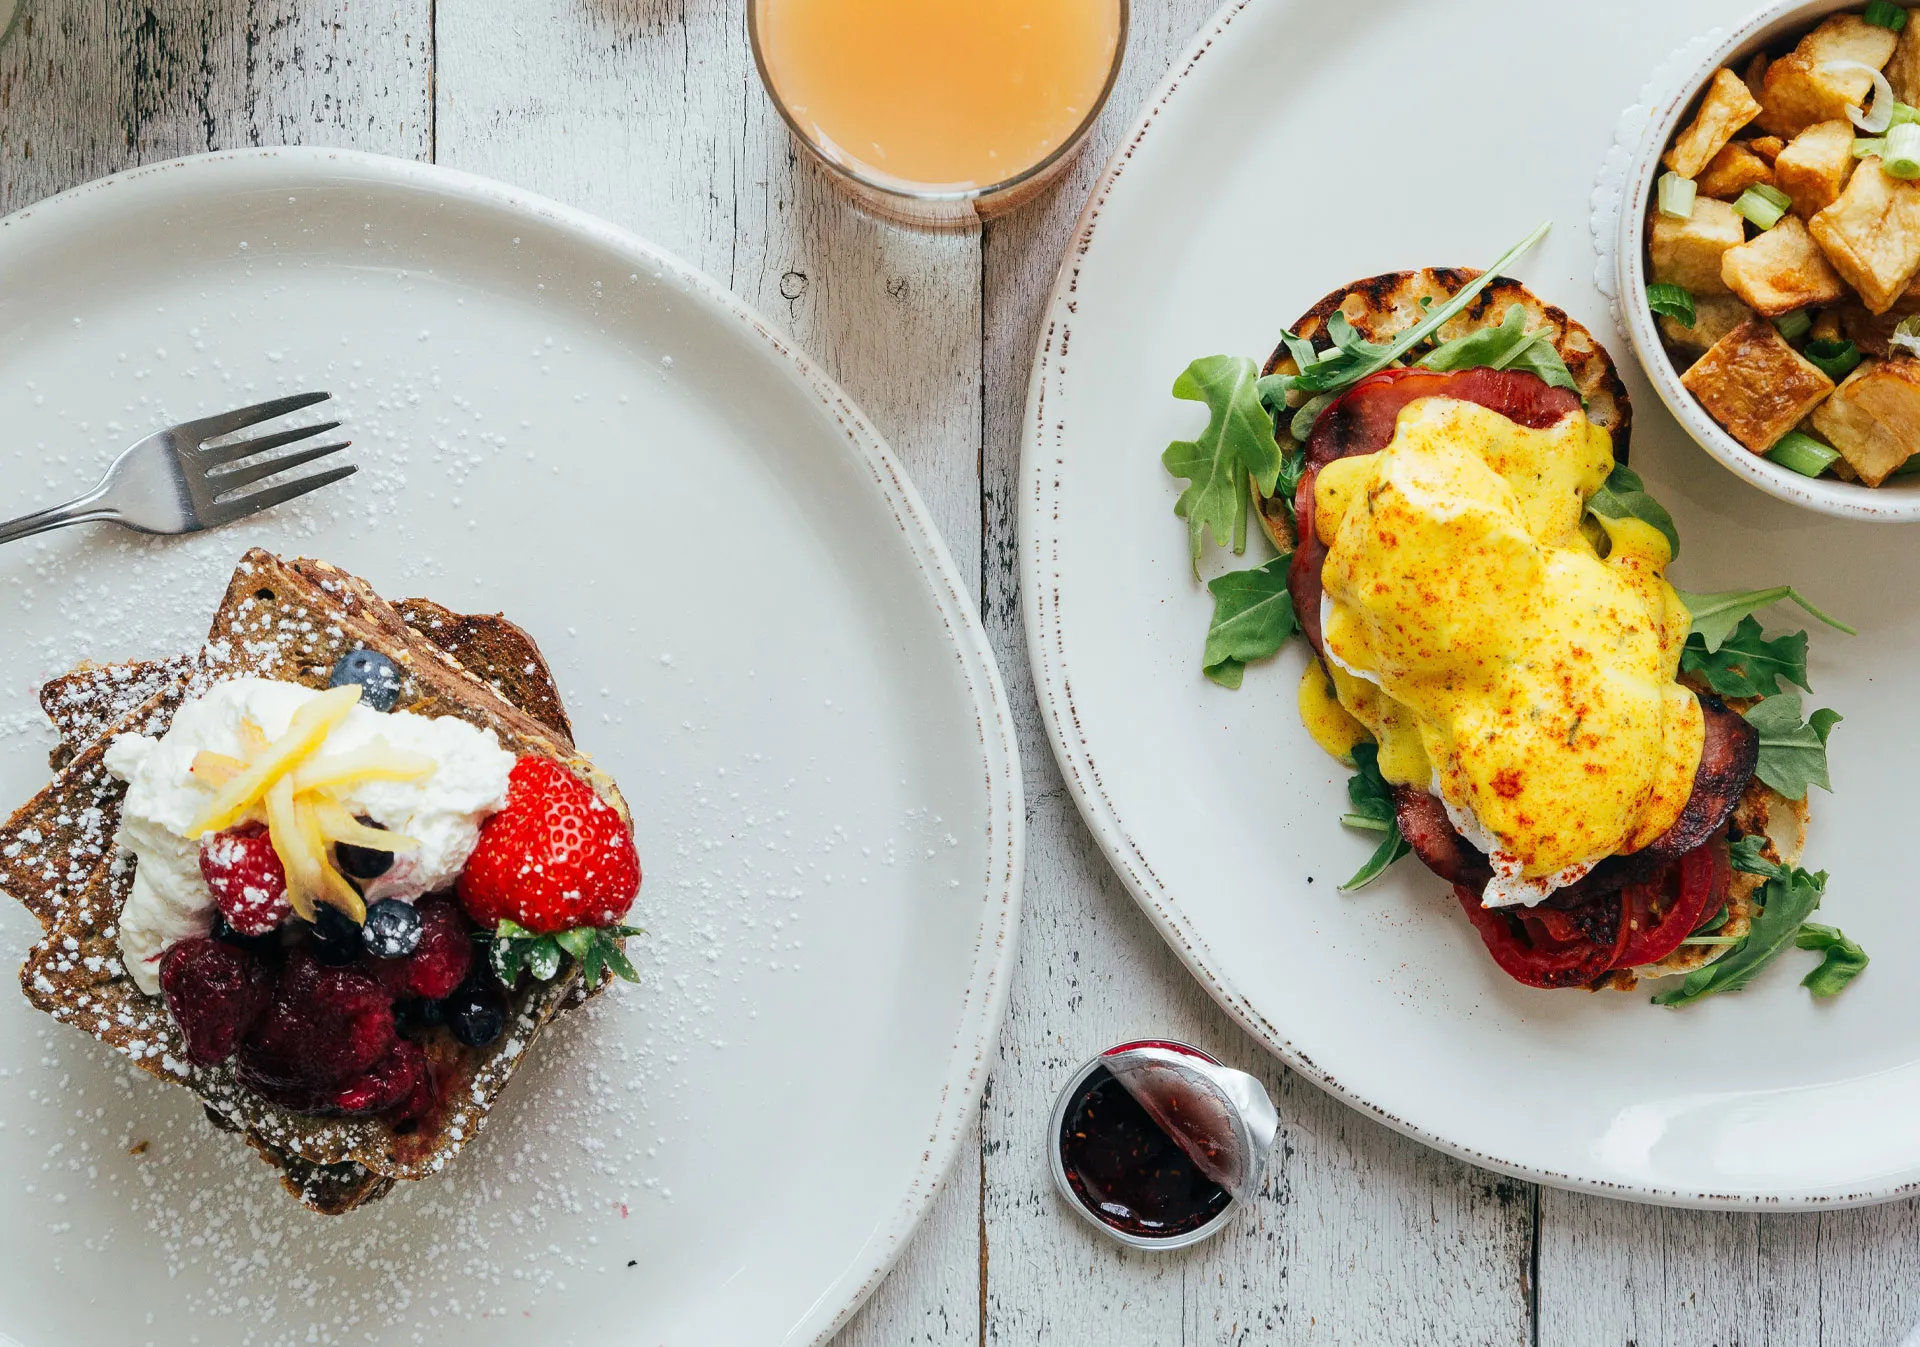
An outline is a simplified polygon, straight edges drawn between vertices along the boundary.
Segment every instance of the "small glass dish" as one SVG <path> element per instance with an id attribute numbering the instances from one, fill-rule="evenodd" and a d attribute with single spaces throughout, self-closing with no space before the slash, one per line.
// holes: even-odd
<path id="1" fill-rule="evenodd" d="M 900 224 L 929 229 L 963 229 L 1005 214 L 1039 195 L 1063 173 L 1084 146 L 1113 89 L 1125 59 L 1130 19 L 1130 0 L 1118 0 L 1118 30 L 1113 55 L 1099 93 L 1071 133 L 1045 157 L 1007 178 L 986 184 L 935 185 L 915 183 L 883 175 L 815 137 L 795 115 L 772 74 L 764 46 L 763 9 L 782 0 L 748 0 L 749 40 L 762 85 L 795 141 L 840 189 L 871 213 Z"/>
<path id="2" fill-rule="evenodd" d="M 1124 1042 L 1085 1062 L 1069 1079 L 1052 1110 L 1047 1137 L 1050 1166 L 1061 1198 L 1075 1213 L 1113 1241 L 1141 1250 L 1169 1251 L 1188 1247 L 1220 1233 L 1254 1194 L 1277 1135 L 1278 1115 L 1261 1081 L 1187 1044 L 1164 1038 Z M 1121 1186 L 1132 1181 L 1147 1185 L 1137 1196 Z"/>

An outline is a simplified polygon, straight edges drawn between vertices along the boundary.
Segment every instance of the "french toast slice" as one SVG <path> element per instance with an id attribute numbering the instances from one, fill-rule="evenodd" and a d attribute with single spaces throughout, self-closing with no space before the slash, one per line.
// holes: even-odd
<path id="1" fill-rule="evenodd" d="M 204 1069 L 187 1063 L 180 1035 L 159 1000 L 144 996 L 125 973 L 115 939 L 117 916 L 130 888 L 132 867 L 111 854 L 120 800 L 99 788 L 105 744 L 119 732 L 162 733 L 182 699 L 224 678 L 259 675 L 323 688 L 335 660 L 355 648 L 376 649 L 402 669 L 401 708 L 429 715 L 453 715 L 494 731 L 506 750 L 555 758 L 577 772 L 625 820 L 629 811 L 612 781 L 573 749 L 570 739 L 519 708 L 416 630 L 362 580 L 321 562 L 288 563 L 257 550 L 242 560 L 191 673 L 155 694 L 74 756 L 55 783 L 22 810 L 31 819 L 69 817 L 84 807 L 97 811 L 91 831 L 105 843 L 77 853 L 50 895 L 31 892 L 45 871 L 28 869 L 28 886 L 8 889 L 48 917 L 49 931 L 30 954 L 20 980 L 29 1000 L 52 1016 L 94 1034 L 158 1077 L 194 1089 L 209 1108 L 282 1169 L 288 1187 L 317 1210 L 341 1211 L 380 1195 L 394 1178 L 419 1178 L 436 1171 L 474 1134 L 530 1046 L 561 1006 L 581 992 L 579 967 L 570 963 L 552 983 L 532 983 L 513 994 L 509 1031 L 490 1048 L 469 1050 L 438 1029 L 422 1043 L 442 1084 L 436 1109 L 418 1124 L 395 1129 L 376 1117 L 310 1117 L 280 1109 L 237 1084 L 230 1065 Z M 83 881 L 75 876 L 85 856 L 99 854 Z"/>

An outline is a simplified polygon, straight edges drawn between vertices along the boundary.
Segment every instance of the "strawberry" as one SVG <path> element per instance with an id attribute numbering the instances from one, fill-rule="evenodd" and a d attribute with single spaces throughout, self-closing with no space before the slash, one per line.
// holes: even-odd
<path id="1" fill-rule="evenodd" d="M 265 828 L 257 824 L 250 824 L 210 836 L 202 843 L 199 860 L 201 871 L 222 914 L 233 929 L 243 936 L 260 936 L 275 930 L 290 913 L 285 871 Z"/>
<path id="2" fill-rule="evenodd" d="M 546 757 L 522 757 L 511 771 L 507 803 L 482 826 L 476 848 L 458 882 L 458 895 L 469 916 L 490 932 L 504 919 L 539 935 L 583 927 L 604 927 L 619 922 L 633 905 L 642 877 L 632 835 L 621 815 L 567 768 Z"/>

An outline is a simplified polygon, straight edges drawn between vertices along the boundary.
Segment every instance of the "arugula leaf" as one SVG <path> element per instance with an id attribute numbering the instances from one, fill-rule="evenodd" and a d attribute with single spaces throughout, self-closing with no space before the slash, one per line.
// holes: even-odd
<path id="1" fill-rule="evenodd" d="M 1748 709 L 1743 716 L 1759 734 L 1759 754 L 1755 774 L 1768 785 L 1791 800 L 1803 800 L 1812 784 L 1831 791 L 1826 750 L 1827 736 L 1842 717 L 1828 709 L 1817 710 L 1803 723 L 1800 694 L 1788 692 L 1768 697 Z"/>
<path id="2" fill-rule="evenodd" d="M 1357 771 L 1347 784 L 1352 810 L 1341 822 L 1370 831 L 1383 831 L 1386 835 L 1367 862 L 1340 888 L 1343 893 L 1363 888 L 1411 850 L 1398 829 L 1391 790 L 1378 770 L 1378 744 L 1365 742 L 1355 745 L 1352 754 Z"/>
<path id="3" fill-rule="evenodd" d="M 1357 335 L 1343 313 L 1335 312 L 1326 329 L 1334 347 L 1326 352 L 1314 353 L 1309 343 L 1289 333 L 1283 337 L 1300 371 L 1294 375 L 1269 375 L 1259 381 L 1259 396 L 1278 413 L 1298 396 L 1306 400 L 1292 416 L 1291 435 L 1301 443 L 1308 439 L 1319 416 L 1341 391 L 1391 365 L 1430 338 L 1498 278 L 1509 265 L 1543 239 L 1551 228 L 1550 222 L 1539 227 L 1444 304 L 1428 310 L 1423 320 L 1385 344 L 1370 343 Z"/>
<path id="4" fill-rule="evenodd" d="M 1228 573 L 1207 583 L 1216 602 L 1203 657 L 1203 671 L 1210 680 L 1232 690 L 1241 687 L 1245 664 L 1274 655 L 1298 628 L 1287 580 L 1291 553 L 1254 568 Z"/>
<path id="5" fill-rule="evenodd" d="M 1714 692 L 1724 697 L 1753 698 L 1779 694 L 1781 678 L 1811 692 L 1806 667 L 1808 636 L 1804 631 L 1766 641 L 1757 619 L 1745 616 L 1717 651 L 1708 651 L 1700 634 L 1690 634 L 1681 655 L 1681 671 L 1701 676 Z"/>
<path id="6" fill-rule="evenodd" d="M 1734 869 L 1771 878 L 1783 874 L 1783 868 L 1767 858 L 1764 853 L 1769 841 L 1761 835 L 1749 834 L 1733 840 L 1729 847 L 1731 865 Z"/>
<path id="7" fill-rule="evenodd" d="M 1297 541 L 1299 526 L 1295 507 L 1298 488 L 1306 467 L 1304 448 L 1295 445 L 1283 448 L 1281 455 L 1281 469 L 1276 481 L 1272 497 L 1282 500 L 1292 535 Z"/>
<path id="8" fill-rule="evenodd" d="M 1791 601 L 1824 624 L 1850 635 L 1858 634 L 1855 628 L 1824 613 L 1791 586 L 1780 586 L 1763 590 L 1702 593 L 1677 592 L 1692 617 L 1691 634 L 1699 635 L 1708 654 L 1716 651 L 1734 631 L 1741 620 L 1761 609 L 1783 600 Z"/>
<path id="9" fill-rule="evenodd" d="M 1442 372 L 1479 368 L 1502 370 L 1517 369 L 1535 374 L 1551 386 L 1581 392 L 1546 330 L 1528 330 L 1526 306 L 1516 303 L 1509 307 L 1499 327 L 1484 328 L 1441 344 L 1418 362 L 1420 366 Z"/>
<path id="10" fill-rule="evenodd" d="M 1271 494 L 1281 470 L 1281 457 L 1272 426 L 1255 390 L 1256 365 L 1248 358 L 1221 355 L 1193 361 L 1171 389 L 1176 398 L 1205 403 L 1210 411 L 1208 425 L 1196 441 L 1172 441 L 1161 461 L 1172 476 L 1191 482 L 1176 502 L 1175 514 L 1188 522 L 1192 560 L 1196 567 L 1204 546 L 1204 533 L 1211 531 L 1215 543 L 1243 553 L 1246 541 L 1246 512 L 1250 501 L 1249 476 L 1263 494 Z"/>
<path id="11" fill-rule="evenodd" d="M 1645 490 L 1643 480 L 1623 462 L 1615 466 L 1603 486 L 1587 503 L 1588 511 L 1604 519 L 1634 518 L 1648 524 L 1664 535 L 1670 545 L 1670 559 L 1677 559 L 1680 551 L 1678 534 L 1668 511 Z"/>
<path id="12" fill-rule="evenodd" d="M 1802 983 L 1814 996 L 1824 998 L 1837 995 L 1871 962 L 1864 950 L 1856 943 L 1850 940 L 1837 928 L 1809 922 L 1802 925 L 1795 938 L 1797 948 L 1824 951 L 1821 963 L 1803 979 Z"/>
<path id="13" fill-rule="evenodd" d="M 1755 916 L 1746 939 L 1717 961 L 1689 972 L 1680 985 L 1654 995 L 1653 1002 L 1667 1006 L 1685 1006 L 1706 996 L 1743 989 L 1794 940 L 1809 915 L 1818 908 L 1828 877 L 1825 872 L 1810 873 L 1796 868 L 1779 871 L 1762 889 L 1763 906 Z"/>

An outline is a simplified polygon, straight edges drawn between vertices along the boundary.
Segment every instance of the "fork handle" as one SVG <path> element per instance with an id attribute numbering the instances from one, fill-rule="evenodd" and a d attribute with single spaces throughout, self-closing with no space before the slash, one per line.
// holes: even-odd
<path id="1" fill-rule="evenodd" d="M 98 489 L 72 502 L 0 524 L 0 544 L 74 524 L 114 520 L 118 512 L 103 502 L 104 491 Z"/>

